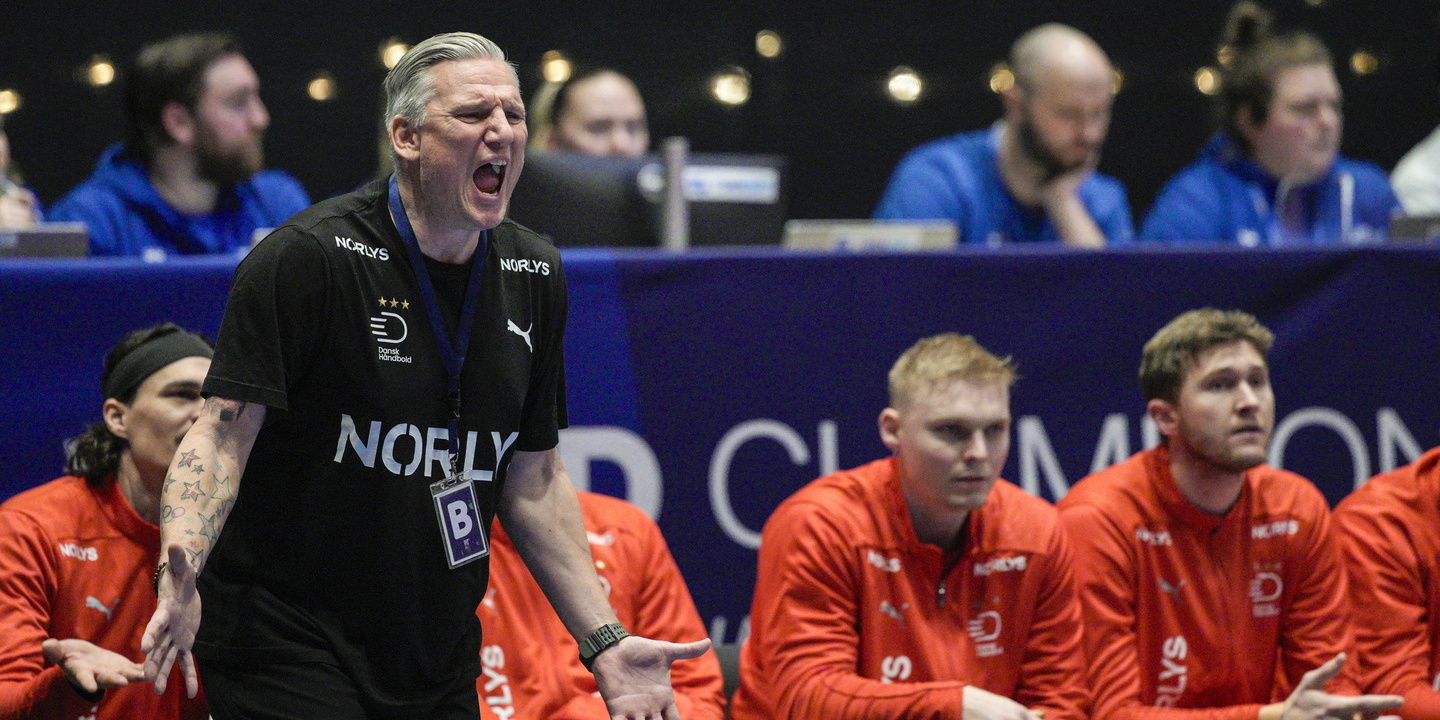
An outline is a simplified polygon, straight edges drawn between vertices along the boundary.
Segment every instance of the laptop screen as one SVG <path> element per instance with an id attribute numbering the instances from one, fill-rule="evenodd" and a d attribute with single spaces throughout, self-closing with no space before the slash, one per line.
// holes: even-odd
<path id="1" fill-rule="evenodd" d="M 0 257 L 85 257 L 88 253 L 88 233 L 84 224 L 77 222 L 49 222 L 23 228 L 0 228 Z"/>

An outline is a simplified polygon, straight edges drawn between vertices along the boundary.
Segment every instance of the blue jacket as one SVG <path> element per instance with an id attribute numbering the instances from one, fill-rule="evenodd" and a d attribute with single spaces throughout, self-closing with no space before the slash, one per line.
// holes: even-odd
<path id="1" fill-rule="evenodd" d="M 1005 187 L 999 171 L 997 147 L 1000 125 L 986 129 L 964 132 L 925 143 L 908 153 L 896 168 L 873 216 L 878 219 L 951 220 L 957 224 L 961 243 L 998 245 L 1009 242 L 1059 241 L 1054 226 L 1042 209 L 1022 206 Z M 1134 240 L 1133 222 L 1124 186 L 1112 177 L 1093 172 L 1077 189 L 1081 200 L 1111 245 L 1128 244 Z"/>
<path id="2" fill-rule="evenodd" d="M 311 203 L 299 181 L 281 171 L 262 171 L 247 181 L 221 190 L 213 212 L 196 216 L 183 215 L 171 207 L 154 189 L 142 164 L 117 143 L 104 151 L 92 175 L 55 205 L 47 215 L 47 221 L 84 221 L 90 234 L 90 254 L 97 256 L 143 255 L 152 259 L 159 254 L 193 254 L 243 252 L 249 249 L 256 229 L 276 227 Z"/>
<path id="3" fill-rule="evenodd" d="M 1284 237 L 1275 213 L 1280 183 L 1243 155 L 1238 145 L 1222 132 L 1213 137 L 1202 150 L 1198 159 L 1167 181 L 1142 225 L 1141 240 L 1160 241 L 1234 243 L 1244 246 L 1319 245 L 1357 244 L 1383 240 L 1388 233 L 1390 217 L 1400 206 L 1384 172 L 1375 164 L 1339 157 L 1321 180 L 1298 190 L 1305 213 L 1306 238 Z"/>

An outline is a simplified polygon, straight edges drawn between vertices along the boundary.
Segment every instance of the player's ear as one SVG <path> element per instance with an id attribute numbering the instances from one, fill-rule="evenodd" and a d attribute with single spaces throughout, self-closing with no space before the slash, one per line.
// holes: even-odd
<path id="1" fill-rule="evenodd" d="M 1174 436 L 1178 430 L 1178 407 L 1172 402 L 1159 398 L 1150 400 L 1147 404 L 1147 413 L 1155 424 L 1161 435 L 1168 438 Z"/>
<path id="2" fill-rule="evenodd" d="M 102 406 L 102 419 L 111 433 L 118 437 L 128 440 L 127 418 L 128 406 L 113 398 L 107 398 Z"/>
<path id="3" fill-rule="evenodd" d="M 887 407 L 880 414 L 878 418 L 878 429 L 882 441 L 892 452 L 897 452 L 899 447 L 899 440 L 900 412 L 894 408 Z"/>

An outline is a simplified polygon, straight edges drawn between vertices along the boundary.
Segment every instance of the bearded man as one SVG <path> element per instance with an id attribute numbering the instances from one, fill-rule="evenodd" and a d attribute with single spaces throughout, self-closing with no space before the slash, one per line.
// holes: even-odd
<path id="1" fill-rule="evenodd" d="M 138 53 L 127 87 L 128 139 L 106 149 L 91 176 L 58 203 L 46 219 L 84 222 L 90 235 L 90 255 L 140 256 L 153 261 L 174 254 L 245 253 L 257 238 L 311 204 L 299 181 L 279 170 L 263 171 L 263 136 L 270 117 L 259 95 L 260 81 L 235 39 L 224 33 L 181 34 L 147 45 Z"/>
<path id="2" fill-rule="evenodd" d="M 1011 48 L 1009 64 L 1015 83 L 1001 93 L 1006 117 L 987 129 L 965 132 L 932 141 L 913 150 L 899 163 L 873 216 L 878 219 L 949 220 L 956 223 L 961 243 L 995 246 L 1013 242 L 1059 242 L 1078 247 L 1096 248 L 1133 241 L 1133 223 L 1124 186 L 1117 180 L 1094 171 L 1109 127 L 1116 77 L 1107 56 L 1091 38 L 1072 27 L 1051 23 L 1026 31 Z"/>

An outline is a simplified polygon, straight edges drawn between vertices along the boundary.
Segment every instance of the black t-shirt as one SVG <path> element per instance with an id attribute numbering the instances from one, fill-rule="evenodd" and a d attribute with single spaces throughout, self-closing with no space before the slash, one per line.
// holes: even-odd
<path id="1" fill-rule="evenodd" d="M 369 701 L 404 712 L 478 671 L 479 627 L 474 613 L 488 582 L 488 558 L 449 570 L 429 485 L 445 476 L 449 413 L 446 370 L 438 357 L 419 287 L 389 213 L 384 183 L 318 204 L 299 214 L 255 248 L 237 269 L 205 390 L 208 394 L 267 405 L 267 419 L 249 456 L 238 497 L 198 583 L 205 607 L 195 653 L 213 662 L 337 661 Z M 487 528 L 513 452 L 553 449 L 566 422 L 562 344 L 567 295 L 557 251 L 539 236 L 507 220 L 489 233 L 480 300 L 462 376 L 461 468 L 480 472 L 474 488 Z"/>

